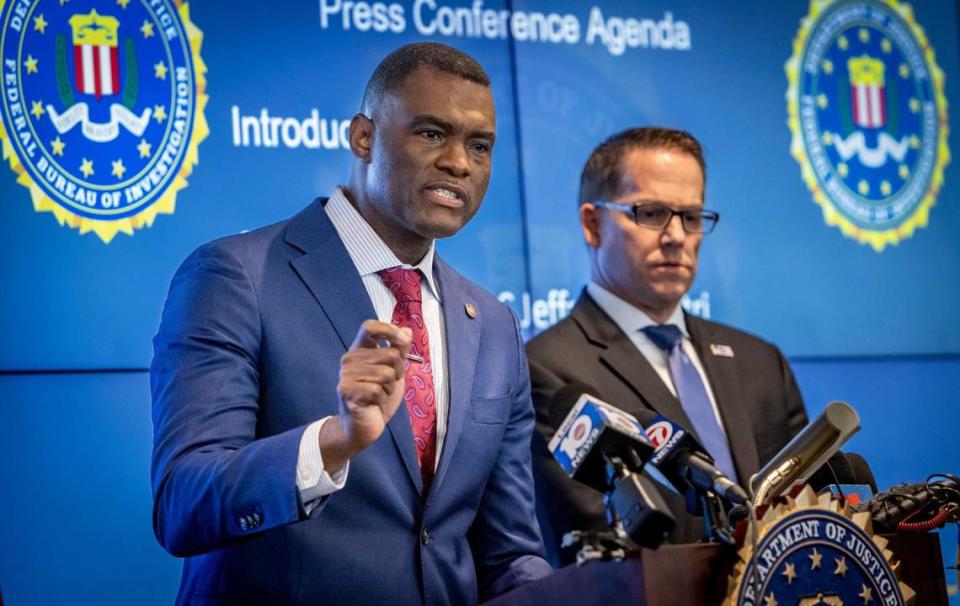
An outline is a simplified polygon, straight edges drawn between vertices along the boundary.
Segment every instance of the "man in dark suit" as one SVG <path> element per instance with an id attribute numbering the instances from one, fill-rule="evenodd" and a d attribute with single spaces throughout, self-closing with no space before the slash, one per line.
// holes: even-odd
<path id="1" fill-rule="evenodd" d="M 157 337 L 151 375 L 155 432 L 153 464 L 154 528 L 160 543 L 173 554 L 185 558 L 178 604 L 472 604 L 548 573 L 534 511 L 529 445 L 534 421 L 527 367 L 517 322 L 508 309 L 435 256 L 434 239 L 453 235 L 475 214 L 487 189 L 495 131 L 493 102 L 486 73 L 473 59 L 443 44 L 414 44 L 395 51 L 380 64 L 369 81 L 361 110 L 351 121 L 350 140 L 354 161 L 349 182 L 287 221 L 204 245 L 187 259 L 174 277 Z"/>
<path id="2" fill-rule="evenodd" d="M 719 215 L 704 208 L 705 167 L 701 145 L 687 132 L 659 128 L 637 128 L 617 134 L 595 149 L 581 174 L 580 223 L 591 257 L 591 279 L 570 315 L 527 344 L 537 421 L 534 443 L 534 468 L 540 521 L 549 558 L 556 564 L 569 563 L 576 553 L 559 547 L 563 534 L 573 529 L 592 530 L 607 527 L 601 493 L 568 479 L 544 446 L 557 429 L 554 395 L 563 385 L 579 381 L 596 389 L 601 399 L 630 413 L 649 408 L 692 431 L 727 475 L 742 485 L 808 422 L 800 394 L 787 362 L 776 347 L 746 333 L 686 314 L 679 305 L 695 276 L 701 239 L 714 228 Z M 689 542 L 703 538 L 703 520 L 687 515 L 681 496 L 661 486 L 661 490 L 678 522 L 670 541 Z"/>

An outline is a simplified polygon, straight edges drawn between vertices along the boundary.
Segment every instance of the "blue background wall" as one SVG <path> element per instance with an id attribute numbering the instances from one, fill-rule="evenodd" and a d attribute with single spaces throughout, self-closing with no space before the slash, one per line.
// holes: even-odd
<path id="1" fill-rule="evenodd" d="M 0 487 L 0 588 L 7 604 L 113 603 L 170 604 L 178 582 L 180 562 L 164 553 L 152 538 L 148 470 L 151 433 L 148 367 L 154 334 L 170 277 L 181 260 L 200 242 L 285 218 L 345 179 L 350 158 L 347 150 L 245 146 L 233 136 L 232 114 L 307 118 L 313 110 L 330 122 L 350 119 L 370 71 L 387 52 L 406 42 L 427 38 L 450 43 L 478 57 L 493 79 L 498 125 L 493 182 L 481 213 L 457 238 L 441 243 L 441 253 L 456 267 L 516 307 L 530 336 L 557 318 L 533 313 L 524 302 L 576 296 L 587 277 L 586 254 L 576 226 L 576 183 L 588 152 L 604 137 L 630 125 L 657 123 L 689 129 L 705 143 L 709 172 L 706 206 L 720 210 L 723 221 L 702 247 L 701 273 L 690 294 L 699 312 L 744 328 L 777 342 L 790 357 L 812 416 L 832 399 L 849 400 L 860 412 L 864 428 L 848 446 L 870 460 L 881 487 L 921 479 L 933 471 L 960 471 L 955 434 L 960 422 L 954 396 L 960 392 L 960 324 L 946 321 L 960 295 L 960 161 L 950 164 L 928 227 L 879 254 L 825 225 L 789 153 L 784 68 L 807 3 L 699 3 L 688 0 L 625 2 L 525 1 L 484 3 L 484 7 L 576 15 L 585 31 L 593 5 L 609 16 L 682 20 L 692 30 L 689 51 L 635 48 L 616 55 L 599 43 L 565 44 L 419 35 L 412 20 L 413 1 L 400 2 L 408 20 L 402 33 L 362 32 L 343 25 L 342 10 L 323 24 L 319 12 L 335 0 L 286 2 L 280 14 L 250 0 L 227 3 L 197 2 L 189 6 L 192 19 L 205 34 L 201 54 L 207 66 L 210 135 L 200 146 L 200 161 L 172 216 L 161 215 L 153 226 L 105 245 L 97 237 L 58 226 L 51 215 L 34 213 L 28 193 L 7 168 L 0 168 Z M 926 0 L 913 4 L 946 75 L 946 97 L 958 104 L 960 75 L 955 2 Z M 74 11 L 122 15 L 115 2 L 71 1 Z M 956 529 L 942 533 L 946 563 L 955 564 Z M 471 6 L 467 2 L 438 1 L 436 6 Z M 50 33 L 67 26 L 51 20 Z"/>

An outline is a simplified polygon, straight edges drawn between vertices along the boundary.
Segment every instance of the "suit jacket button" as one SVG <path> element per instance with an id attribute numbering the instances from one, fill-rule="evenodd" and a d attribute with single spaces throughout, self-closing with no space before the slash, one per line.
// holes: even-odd
<path id="1" fill-rule="evenodd" d="M 428 531 L 425 527 L 422 531 L 421 536 L 421 542 L 424 546 L 428 544 L 430 540 L 430 536 Z"/>

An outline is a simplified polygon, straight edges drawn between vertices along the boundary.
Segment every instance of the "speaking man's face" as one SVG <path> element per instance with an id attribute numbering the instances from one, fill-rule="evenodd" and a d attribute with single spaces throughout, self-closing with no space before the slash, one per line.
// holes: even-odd
<path id="1" fill-rule="evenodd" d="M 660 321 L 673 310 L 690 287 L 696 274 L 698 250 L 702 239 L 702 233 L 685 233 L 679 216 L 673 216 L 665 228 L 654 228 L 637 224 L 632 214 L 616 210 L 599 209 L 581 209 L 584 233 L 588 243 L 595 248 L 594 272 L 604 287 Z M 671 149 L 636 149 L 627 153 L 623 161 L 620 195 L 613 202 L 629 204 L 644 202 L 659 202 L 676 211 L 703 208 L 703 174 L 697 160 L 683 151 Z"/>
<path id="2" fill-rule="evenodd" d="M 397 89 L 386 95 L 373 114 L 373 139 L 365 186 L 368 197 L 381 221 L 400 239 L 434 239 L 453 235 L 467 223 L 478 210 L 490 182 L 491 156 L 495 135 L 495 112 L 490 88 L 453 75 L 428 68 L 420 68 L 407 77 Z"/>

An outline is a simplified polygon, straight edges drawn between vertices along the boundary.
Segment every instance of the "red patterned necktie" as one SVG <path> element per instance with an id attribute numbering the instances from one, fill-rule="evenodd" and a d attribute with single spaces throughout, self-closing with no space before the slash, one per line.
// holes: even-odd
<path id="1" fill-rule="evenodd" d="M 405 388 L 404 399 L 411 422 L 417 455 L 421 470 L 424 494 L 426 493 L 434 474 L 436 451 L 436 404 L 428 335 L 424 321 L 421 302 L 421 273 L 417 270 L 395 267 L 378 272 L 384 283 L 397 300 L 391 321 L 394 325 L 411 328 L 412 334 L 410 354 L 421 357 L 423 361 L 405 360 Z"/>

